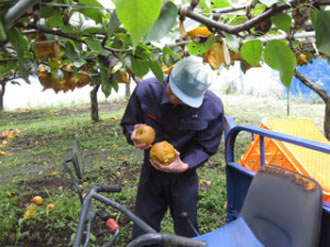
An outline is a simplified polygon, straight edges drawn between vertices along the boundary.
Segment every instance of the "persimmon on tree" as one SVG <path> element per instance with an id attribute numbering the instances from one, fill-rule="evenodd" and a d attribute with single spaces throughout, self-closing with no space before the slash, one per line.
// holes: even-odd
<path id="1" fill-rule="evenodd" d="M 1 61 L 0 66 L 6 67 L 6 60 L 16 59 L 21 77 L 27 79 L 29 74 L 38 73 L 48 79 L 43 82 L 44 87 L 56 90 L 73 90 L 84 85 L 90 85 L 94 87 L 91 93 L 92 105 L 92 119 L 98 121 L 96 92 L 100 87 L 106 96 L 110 95 L 112 90 L 118 90 L 118 83 L 122 81 L 128 83 L 132 77 L 136 82 L 150 71 L 161 81 L 170 68 L 183 56 L 192 55 L 202 56 L 215 69 L 222 65 L 230 67 L 235 60 L 239 60 L 243 71 L 265 63 L 275 70 L 279 71 L 281 81 L 286 87 L 290 86 L 297 65 L 312 61 L 317 56 L 323 56 L 327 58 L 330 54 L 330 30 L 329 26 L 330 12 L 326 8 L 330 3 L 326 0 L 254 0 L 250 1 L 218 0 L 165 1 L 161 0 L 112 0 L 112 8 L 106 8 L 97 0 L 23 0 L 17 1 L 1 1 L 1 13 L 4 17 L 0 23 Z M 327 106 L 324 122 L 329 122 L 330 114 Z M 325 124 L 325 132 L 329 140 L 329 125 Z M 317 92 L 319 87 L 309 87 Z"/>

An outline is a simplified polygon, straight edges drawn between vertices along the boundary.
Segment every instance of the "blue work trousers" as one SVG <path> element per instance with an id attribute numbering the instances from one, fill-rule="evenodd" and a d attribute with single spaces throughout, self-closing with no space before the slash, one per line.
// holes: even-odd
<path id="1" fill-rule="evenodd" d="M 135 207 L 135 214 L 138 216 L 158 232 L 160 231 L 160 223 L 169 207 L 174 223 L 174 229 L 176 234 L 181 236 L 192 237 L 196 235 L 192 228 L 180 214 L 183 212 L 187 212 L 194 227 L 198 230 L 197 219 L 198 175 L 195 170 L 193 170 L 180 174 L 170 174 L 157 171 L 152 168 L 150 164 L 144 164 L 141 173 Z M 133 239 L 144 233 L 135 224 L 133 227 Z"/>

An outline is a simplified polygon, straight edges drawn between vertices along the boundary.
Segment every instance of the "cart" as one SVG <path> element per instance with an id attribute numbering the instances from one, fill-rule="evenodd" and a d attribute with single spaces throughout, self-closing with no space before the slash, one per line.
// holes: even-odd
<path id="1" fill-rule="evenodd" d="M 237 218 L 240 212 L 251 182 L 256 173 L 242 166 L 234 159 L 235 155 L 235 142 L 237 137 L 240 132 L 245 132 L 250 133 L 253 135 L 259 135 L 260 139 L 260 159 L 261 165 L 265 165 L 265 159 L 264 138 L 266 137 L 297 145 L 324 153 L 330 154 L 330 145 L 325 144 L 304 139 L 269 130 L 257 127 L 247 125 L 237 126 L 232 117 L 226 117 L 225 147 L 226 159 L 227 196 L 227 223 L 231 222 Z M 320 238 L 318 247 L 330 247 L 330 203 L 323 201 L 322 210 L 322 216 Z"/>

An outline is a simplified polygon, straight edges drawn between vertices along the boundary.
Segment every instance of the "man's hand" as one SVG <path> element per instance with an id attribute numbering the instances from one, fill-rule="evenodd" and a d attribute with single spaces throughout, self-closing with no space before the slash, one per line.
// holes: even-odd
<path id="1" fill-rule="evenodd" d="M 144 144 L 137 144 L 136 141 L 140 139 L 138 138 L 140 137 L 136 136 L 136 131 L 141 127 L 145 125 L 146 124 L 136 124 L 135 126 L 134 124 L 134 129 L 131 135 L 131 139 L 135 147 L 142 149 L 147 149 L 151 148 L 152 144 L 148 145 Z"/>
<path id="2" fill-rule="evenodd" d="M 182 173 L 189 169 L 189 165 L 188 164 L 183 162 L 180 157 L 180 152 L 175 149 L 175 153 L 176 155 L 175 159 L 172 163 L 167 166 L 164 166 L 158 163 L 159 162 L 154 162 L 150 160 L 151 165 L 157 170 L 160 171 L 167 173 Z"/>

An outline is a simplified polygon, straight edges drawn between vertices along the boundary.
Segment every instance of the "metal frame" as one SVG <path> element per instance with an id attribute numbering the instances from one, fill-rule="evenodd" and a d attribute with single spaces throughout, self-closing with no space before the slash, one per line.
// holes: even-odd
<path id="1" fill-rule="evenodd" d="M 235 140 L 240 132 L 246 132 L 260 136 L 260 145 L 261 165 L 265 165 L 265 155 L 264 138 L 266 137 L 290 143 L 325 153 L 330 154 L 330 145 L 301 138 L 296 137 L 281 133 L 247 125 L 235 126 L 234 122 L 229 118 L 228 122 L 232 124 L 227 124 L 225 134 L 226 171 L 227 185 L 227 222 L 231 222 L 232 220 L 236 219 L 239 214 L 249 186 L 256 172 L 251 171 L 235 162 L 234 158 Z M 319 247 L 326 247 L 330 246 L 330 203 L 323 201 L 323 213 L 321 227 L 321 234 Z M 329 168 L 330 170 L 330 163 Z"/>

